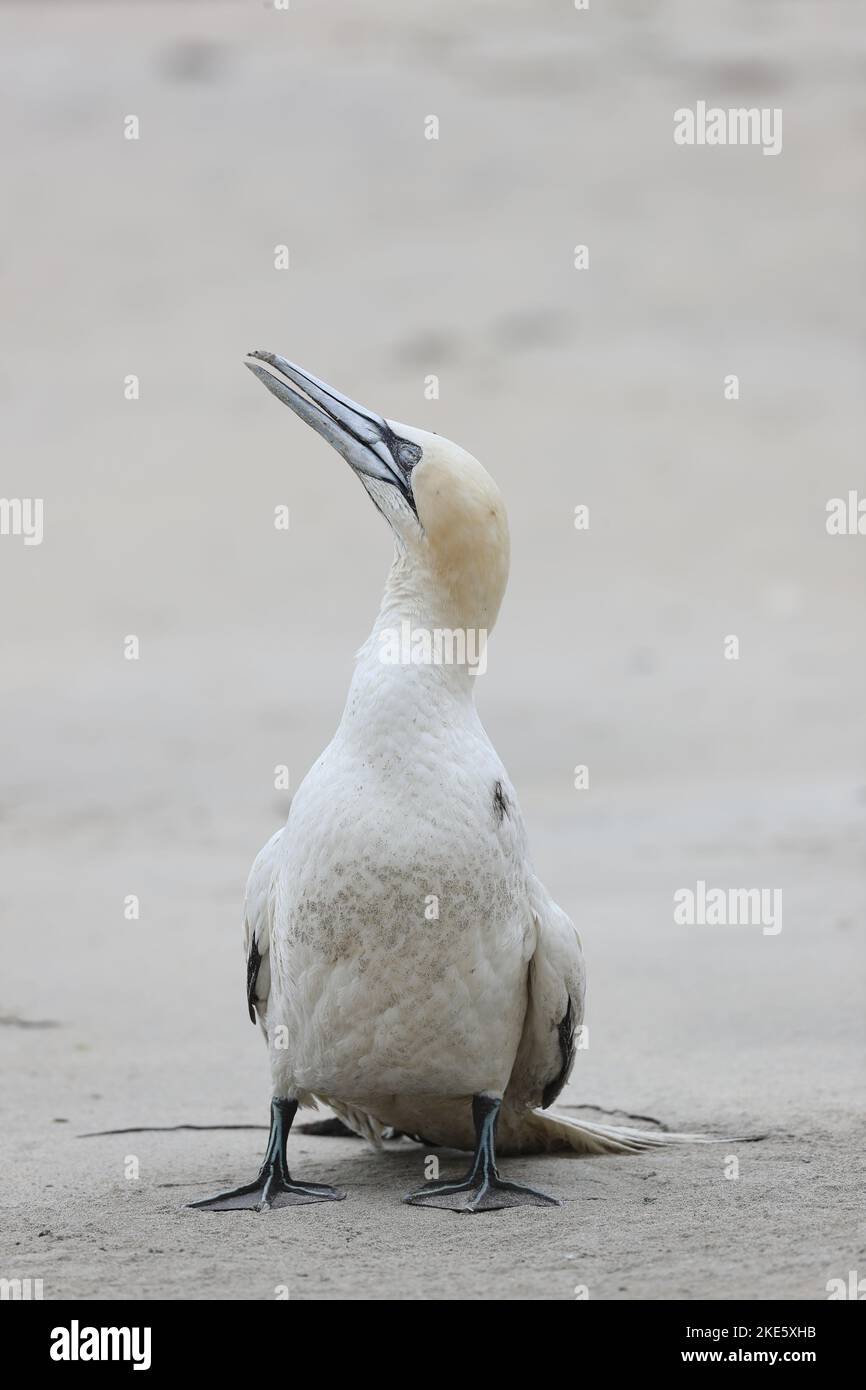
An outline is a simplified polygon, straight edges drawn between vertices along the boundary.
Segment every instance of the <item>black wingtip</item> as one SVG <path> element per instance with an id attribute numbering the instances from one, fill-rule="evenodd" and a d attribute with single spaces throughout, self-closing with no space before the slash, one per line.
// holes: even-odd
<path id="1" fill-rule="evenodd" d="M 254 935 L 253 935 L 250 944 L 250 948 L 247 963 L 247 988 L 246 993 L 250 1020 L 255 1026 L 256 1018 L 254 1003 L 257 979 L 261 958 Z"/>

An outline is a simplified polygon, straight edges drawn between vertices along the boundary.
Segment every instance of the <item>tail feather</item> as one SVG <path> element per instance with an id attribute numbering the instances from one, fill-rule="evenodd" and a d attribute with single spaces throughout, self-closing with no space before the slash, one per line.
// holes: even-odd
<path id="1" fill-rule="evenodd" d="M 646 1130 L 622 1126 L 616 1126 L 575 1119 L 560 1112 L 525 1111 L 525 1133 L 520 1139 L 537 1150 L 588 1155 L 632 1154 L 659 1148 L 683 1145 L 743 1142 L 744 1136 L 719 1136 Z"/>
<path id="2" fill-rule="evenodd" d="M 508 1104 L 507 1097 L 499 1116 L 497 1132 L 497 1151 L 503 1157 L 557 1152 L 586 1156 L 636 1154 L 646 1151 L 685 1145 L 749 1142 L 763 1135 L 742 1136 L 681 1133 L 613 1125 L 575 1118 L 558 1111 L 535 1110 Z M 465 1100 L 432 1100 L 423 1097 L 414 1106 L 407 1102 L 391 1106 L 382 1116 L 374 1116 L 354 1106 L 325 1097 L 318 1097 L 352 1130 L 380 1150 L 392 1127 L 410 1136 L 424 1136 L 418 1141 L 428 1145 L 439 1145 L 473 1151 L 475 1143 L 470 1107 Z"/>
<path id="3" fill-rule="evenodd" d="M 362 1138 L 374 1149 L 379 1150 L 383 1148 L 383 1138 L 388 1137 L 388 1128 L 367 1112 L 349 1104 L 319 1097 L 327 1104 L 349 1129 Z"/>

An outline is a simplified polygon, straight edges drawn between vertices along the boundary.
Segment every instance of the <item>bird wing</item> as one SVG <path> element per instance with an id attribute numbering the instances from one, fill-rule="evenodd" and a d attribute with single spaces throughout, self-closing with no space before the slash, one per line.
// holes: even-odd
<path id="1" fill-rule="evenodd" d="M 271 886 L 284 828 L 275 833 L 256 857 L 248 879 L 245 896 L 243 928 L 244 949 L 247 965 L 247 998 L 250 1020 L 255 1024 L 256 1016 L 264 1031 L 271 982 L 270 957 Z"/>
<path id="2" fill-rule="evenodd" d="M 535 948 L 529 961 L 527 984 L 527 1005 L 522 1035 L 507 1092 L 507 1101 L 522 1105 L 548 1107 L 566 1084 L 574 1062 L 577 1031 L 584 1018 L 585 972 L 581 942 L 574 925 L 533 875 L 529 880 L 530 904 L 536 931 Z"/>

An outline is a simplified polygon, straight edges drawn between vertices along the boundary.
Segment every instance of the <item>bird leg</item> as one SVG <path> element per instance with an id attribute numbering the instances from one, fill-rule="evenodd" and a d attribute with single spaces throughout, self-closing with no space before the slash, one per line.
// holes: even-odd
<path id="1" fill-rule="evenodd" d="M 188 1204 L 191 1208 L 214 1211 L 249 1210 L 259 1211 L 309 1203 L 344 1199 L 346 1194 L 328 1186 L 294 1181 L 289 1174 L 286 1157 L 286 1143 L 299 1104 L 293 1099 L 282 1099 L 274 1097 L 271 1102 L 271 1122 L 267 1151 L 256 1181 L 216 1196 Z"/>
<path id="2" fill-rule="evenodd" d="M 526 1185 L 504 1180 L 498 1174 L 495 1152 L 495 1131 L 502 1098 L 482 1094 L 473 1096 L 472 1111 L 476 1140 L 476 1147 L 470 1171 L 463 1181 L 430 1181 L 424 1188 L 405 1197 L 404 1201 L 410 1204 L 471 1213 L 517 1206 L 560 1206 L 560 1201 Z"/>

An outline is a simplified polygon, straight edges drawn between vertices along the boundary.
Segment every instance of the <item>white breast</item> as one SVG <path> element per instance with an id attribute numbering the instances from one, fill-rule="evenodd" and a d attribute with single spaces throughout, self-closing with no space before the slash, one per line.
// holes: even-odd
<path id="1" fill-rule="evenodd" d="M 534 922 L 529 907 L 522 828 L 512 788 L 470 702 L 455 702 L 445 683 L 431 703 L 429 675 L 400 673 L 400 680 L 378 679 L 374 700 L 354 686 L 338 735 L 302 784 L 293 803 L 272 892 L 270 1028 L 284 1024 L 283 1080 L 288 1086 L 352 1102 L 383 1094 L 452 1096 L 505 1088 L 517 1049 L 526 1006 L 526 963 L 534 944 Z M 423 706 L 416 702 L 420 683 L 425 684 Z"/>

